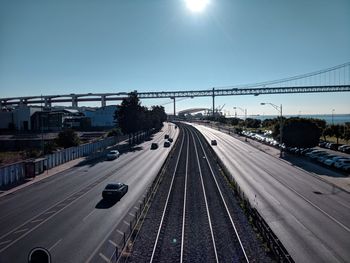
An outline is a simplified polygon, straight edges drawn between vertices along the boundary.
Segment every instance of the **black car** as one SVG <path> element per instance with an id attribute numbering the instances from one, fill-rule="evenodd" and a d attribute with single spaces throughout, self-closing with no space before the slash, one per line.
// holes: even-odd
<path id="1" fill-rule="evenodd" d="M 170 147 L 170 142 L 169 141 L 165 141 L 164 143 L 164 147 Z"/>
<path id="2" fill-rule="evenodd" d="M 173 141 L 173 139 L 169 137 L 168 140 L 171 144 Z"/>
<path id="3" fill-rule="evenodd" d="M 217 145 L 217 141 L 215 140 L 211 140 L 211 145 Z"/>
<path id="4" fill-rule="evenodd" d="M 158 144 L 156 143 L 152 143 L 151 145 L 151 149 L 157 149 L 158 148 Z"/>
<path id="5" fill-rule="evenodd" d="M 128 189 L 128 185 L 121 183 L 115 183 L 111 184 L 108 184 L 103 191 L 102 194 L 103 199 L 120 199 L 127 193 Z"/>

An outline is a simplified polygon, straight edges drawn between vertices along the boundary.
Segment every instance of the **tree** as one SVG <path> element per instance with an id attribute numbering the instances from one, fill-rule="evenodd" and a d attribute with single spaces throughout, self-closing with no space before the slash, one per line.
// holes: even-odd
<path id="1" fill-rule="evenodd" d="M 70 129 L 66 129 L 66 130 L 60 132 L 57 137 L 56 140 L 57 145 L 61 147 L 67 148 L 75 146 L 77 146 L 80 144 L 80 140 L 77 134 L 74 130 Z"/>
<path id="2" fill-rule="evenodd" d="M 142 119 L 140 115 L 142 111 L 142 107 L 141 107 L 139 99 L 136 92 L 131 92 L 127 98 L 123 99 L 121 105 L 118 105 L 115 114 L 114 118 L 117 119 L 118 124 L 120 128 L 124 134 L 129 134 L 129 142 L 131 142 L 131 135 L 133 135 L 138 131 L 142 129 Z"/>
<path id="3" fill-rule="evenodd" d="M 123 99 L 122 103 L 118 106 L 114 117 L 117 121 L 120 128 L 124 134 L 129 134 L 129 144 L 131 141 L 131 134 L 135 140 L 135 135 L 143 131 L 147 132 L 154 128 L 158 130 L 163 126 L 163 122 L 168 118 L 165 112 L 164 107 L 160 106 L 152 106 L 150 111 L 147 107 L 142 107 L 136 92 L 130 93 L 128 98 Z M 137 139 L 140 137 L 136 135 Z"/>
<path id="4" fill-rule="evenodd" d="M 261 124 L 261 120 L 258 119 L 248 118 L 245 121 L 245 126 L 248 128 L 259 128 Z"/>
<path id="5" fill-rule="evenodd" d="M 236 126 L 237 126 L 241 123 L 243 123 L 243 120 L 239 118 L 232 118 L 231 120 L 230 118 L 231 125 Z"/>
<path id="6" fill-rule="evenodd" d="M 283 127 L 283 134 L 282 141 L 286 146 L 291 147 L 309 148 L 318 145 L 321 133 L 321 129 L 316 125 L 316 123 L 308 119 L 300 118 L 290 118 L 285 121 Z"/>

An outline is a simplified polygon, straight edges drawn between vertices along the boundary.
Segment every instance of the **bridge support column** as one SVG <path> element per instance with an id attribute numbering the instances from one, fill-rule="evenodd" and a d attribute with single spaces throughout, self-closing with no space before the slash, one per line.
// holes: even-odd
<path id="1" fill-rule="evenodd" d="M 45 108 L 51 108 L 52 104 L 51 106 L 51 98 L 45 98 L 44 101 Z"/>
<path id="2" fill-rule="evenodd" d="M 101 97 L 101 105 L 102 107 L 106 107 L 106 96 L 104 95 L 102 96 Z"/>
<path id="3" fill-rule="evenodd" d="M 173 101 L 173 107 L 174 117 L 175 119 L 176 113 L 176 97 L 174 97 L 176 96 L 172 97 Z"/>
<path id="4" fill-rule="evenodd" d="M 213 88 L 212 91 L 212 106 L 213 112 L 212 110 L 213 115 L 212 115 L 214 118 L 215 114 L 215 88 Z"/>
<path id="5" fill-rule="evenodd" d="M 72 95 L 72 107 L 78 107 L 78 103 L 77 98 L 79 98 L 75 95 Z"/>

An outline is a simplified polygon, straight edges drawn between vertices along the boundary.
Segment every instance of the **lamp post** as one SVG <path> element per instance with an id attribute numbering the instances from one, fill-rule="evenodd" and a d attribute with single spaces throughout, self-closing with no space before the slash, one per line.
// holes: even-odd
<path id="1" fill-rule="evenodd" d="M 240 107 L 233 107 L 234 110 L 239 109 L 243 112 L 245 117 L 244 116 L 245 124 L 246 124 L 247 113 L 247 109 L 244 109 Z M 245 135 L 245 141 L 247 141 L 247 137 Z M 246 125 L 244 125 L 244 128 L 246 128 Z"/>
<path id="2" fill-rule="evenodd" d="M 233 107 L 233 109 L 237 110 L 235 109 L 239 109 L 244 113 L 245 119 L 246 121 L 247 115 L 247 109 L 244 109 L 240 107 Z"/>
<path id="3" fill-rule="evenodd" d="M 332 125 L 334 125 L 334 113 L 335 109 L 332 109 Z"/>
<path id="4" fill-rule="evenodd" d="M 282 104 L 279 106 L 276 105 L 268 102 L 263 102 L 259 104 L 264 105 L 268 104 L 270 105 L 280 113 L 280 121 L 279 119 L 280 127 L 280 157 L 282 157 L 283 148 L 282 147 L 283 139 L 282 141 L 283 131 L 282 133 L 283 127 L 282 110 Z"/>

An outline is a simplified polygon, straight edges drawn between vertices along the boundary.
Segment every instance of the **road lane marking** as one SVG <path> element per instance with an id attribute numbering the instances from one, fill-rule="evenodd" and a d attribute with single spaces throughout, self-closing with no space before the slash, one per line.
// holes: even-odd
<path id="1" fill-rule="evenodd" d="M 118 229 L 116 230 L 119 234 L 124 235 L 124 232 L 123 232 Z"/>
<path id="2" fill-rule="evenodd" d="M 7 241 L 0 242 L 0 245 L 8 243 L 12 241 L 13 240 L 5 240 Z"/>
<path id="3" fill-rule="evenodd" d="M 58 241 L 51 246 L 51 247 L 47 250 L 52 251 L 52 249 L 58 245 L 62 240 L 63 239 L 59 239 Z"/>
<path id="4" fill-rule="evenodd" d="M 58 211 L 54 210 L 51 210 L 53 211 L 49 211 L 45 213 L 44 214 L 44 215 L 49 214 L 56 213 Z"/>
<path id="5" fill-rule="evenodd" d="M 12 233 L 16 234 L 27 231 L 29 229 L 27 228 L 23 229 L 21 229 L 14 232 Z"/>
<path id="6" fill-rule="evenodd" d="M 117 247 L 117 245 L 114 241 L 110 240 L 108 240 L 111 245 L 112 243 L 112 246 Z"/>
<path id="7" fill-rule="evenodd" d="M 133 217 L 135 217 L 135 214 L 134 214 L 130 212 L 129 215 Z"/>
<path id="8" fill-rule="evenodd" d="M 104 254 L 100 253 L 99 252 L 99 256 L 107 262 L 111 263 L 109 262 L 111 262 Z"/>
<path id="9" fill-rule="evenodd" d="M 94 210 L 92 210 L 88 215 L 83 218 L 83 222 L 84 221 L 91 215 L 96 211 Z"/>
<path id="10" fill-rule="evenodd" d="M 49 220 L 54 216 L 60 212 L 67 208 L 76 202 L 92 190 L 90 189 L 74 200 L 66 206 L 61 208 L 57 211 L 57 213 L 51 215 L 47 218 L 45 220 L 41 219 L 39 221 L 42 221 L 27 232 L 21 235 L 21 236 L 14 240 L 9 244 L 4 247 L 5 248 L 0 249 L 0 253 L 1 253 L 7 249 L 9 247 L 15 243 L 19 240 L 26 236 L 35 230 L 43 224 Z M 34 222 L 35 222 L 39 220 L 34 220 L 32 221 L 28 220 L 28 221 L 11 231 L 1 237 L 0 238 L 1 239 L 6 236 L 13 232 L 13 231 L 18 229 L 29 222 L 33 223 Z"/>
<path id="11" fill-rule="evenodd" d="M 139 207 L 135 206 L 134 205 L 134 209 L 139 210 Z"/>
<path id="12" fill-rule="evenodd" d="M 129 226 L 131 224 L 125 220 L 124 219 L 123 223 Z"/>
<path id="13" fill-rule="evenodd" d="M 43 220 L 45 219 L 41 218 L 43 219 L 37 219 L 30 222 L 33 223 L 44 221 Z"/>

